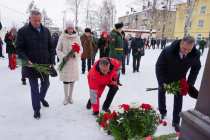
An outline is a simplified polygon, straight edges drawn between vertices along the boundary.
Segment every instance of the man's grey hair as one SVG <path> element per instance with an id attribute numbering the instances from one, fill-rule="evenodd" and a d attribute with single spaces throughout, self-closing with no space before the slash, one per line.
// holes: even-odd
<path id="1" fill-rule="evenodd" d="M 30 13 L 30 17 L 33 16 L 39 16 L 40 15 L 41 17 L 41 13 L 37 10 L 32 10 Z"/>
<path id="2" fill-rule="evenodd" d="M 101 65 L 106 66 L 110 64 L 109 60 L 105 58 L 101 58 L 103 59 L 99 60 L 99 65 Z"/>
<path id="3" fill-rule="evenodd" d="M 182 41 L 188 43 L 188 44 L 192 44 L 196 42 L 195 41 L 194 37 L 190 36 L 187 36 L 183 37 Z"/>

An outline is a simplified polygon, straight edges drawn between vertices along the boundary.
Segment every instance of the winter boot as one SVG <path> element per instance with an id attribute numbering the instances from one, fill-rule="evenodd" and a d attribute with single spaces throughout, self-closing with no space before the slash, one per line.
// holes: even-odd
<path id="1" fill-rule="evenodd" d="M 70 85 L 68 98 L 68 102 L 71 104 L 73 104 L 72 93 L 73 95 L 74 82 L 71 82 Z"/>
<path id="2" fill-rule="evenodd" d="M 64 84 L 64 99 L 63 104 L 66 105 L 68 104 L 68 94 L 69 88 L 69 84 Z"/>
<path id="3" fill-rule="evenodd" d="M 90 98 L 87 103 L 86 107 L 88 110 L 91 109 L 91 103 Z"/>
<path id="4" fill-rule="evenodd" d="M 49 107 L 49 103 L 45 100 L 43 100 L 41 101 L 43 106 L 45 107 Z"/>
<path id="5" fill-rule="evenodd" d="M 40 111 L 34 111 L 34 116 L 33 117 L 38 120 L 38 118 L 39 120 L 41 116 Z"/>
<path id="6" fill-rule="evenodd" d="M 20 80 L 22 81 L 22 85 L 26 85 L 26 80 L 27 79 L 23 78 Z"/>

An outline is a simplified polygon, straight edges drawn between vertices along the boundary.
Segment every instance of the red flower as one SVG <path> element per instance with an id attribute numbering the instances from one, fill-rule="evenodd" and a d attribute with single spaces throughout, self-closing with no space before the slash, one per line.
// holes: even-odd
<path id="1" fill-rule="evenodd" d="M 162 124 L 163 122 L 163 120 L 161 120 L 160 119 L 159 124 Z"/>
<path id="2" fill-rule="evenodd" d="M 166 121 L 162 121 L 162 125 L 165 126 L 167 126 L 167 122 Z"/>
<path id="3" fill-rule="evenodd" d="M 189 90 L 189 86 L 187 81 L 185 80 L 187 79 L 181 79 L 180 82 L 180 93 L 182 96 L 186 96 Z"/>
<path id="4" fill-rule="evenodd" d="M 104 112 L 103 119 L 105 121 L 109 120 L 111 115 L 109 114 L 111 113 L 106 112 L 105 114 Z"/>
<path id="5" fill-rule="evenodd" d="M 115 119 L 117 116 L 117 114 L 114 110 L 110 115 L 110 119 Z"/>
<path id="6" fill-rule="evenodd" d="M 144 109 L 145 110 L 151 110 L 152 108 L 153 107 L 149 104 L 147 104 L 143 103 L 140 107 Z"/>
<path id="7" fill-rule="evenodd" d="M 80 49 L 80 48 L 79 44 L 75 43 L 73 43 L 72 46 L 72 50 L 75 52 L 79 53 Z"/>
<path id="8" fill-rule="evenodd" d="M 152 140 L 152 136 L 148 136 L 144 139 L 147 140 Z"/>
<path id="9" fill-rule="evenodd" d="M 159 124 L 162 124 L 163 126 L 167 126 L 167 122 L 163 120 L 161 120 L 160 119 Z"/>
<path id="10" fill-rule="evenodd" d="M 130 108 L 131 107 L 127 104 L 126 104 L 119 105 L 121 106 L 119 107 L 124 109 L 124 111 L 128 111 Z"/>
<path id="11" fill-rule="evenodd" d="M 100 126 L 103 128 L 107 127 L 108 125 L 105 121 L 101 121 L 103 122 L 100 122 Z"/>

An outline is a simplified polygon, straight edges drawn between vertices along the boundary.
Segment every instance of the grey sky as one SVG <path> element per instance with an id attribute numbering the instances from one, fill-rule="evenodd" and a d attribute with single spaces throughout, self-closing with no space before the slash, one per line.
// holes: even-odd
<path id="1" fill-rule="evenodd" d="M 26 10 L 31 0 L 1 0 L 0 3 L 0 17 L 2 22 L 5 26 L 10 27 L 14 25 L 18 26 L 22 24 L 28 17 L 27 13 L 26 15 Z M 44 8 L 47 12 L 48 16 L 53 19 L 54 22 L 56 26 L 62 27 L 63 19 L 63 11 L 67 8 L 66 5 L 65 0 L 35 0 L 35 2 L 38 8 L 42 9 Z M 124 15 L 125 15 L 126 11 L 130 11 L 130 7 L 136 7 L 136 5 L 132 3 L 136 0 L 112 0 L 115 2 L 117 10 L 117 17 Z M 91 7 L 90 9 L 98 6 L 102 4 L 102 0 L 91 0 Z M 84 19 L 84 15 L 85 9 L 83 8 L 80 13 L 80 23 L 85 20 Z M 83 6 L 87 1 L 88 0 L 83 0 Z M 183 0 L 179 0 L 177 1 L 181 1 Z"/>

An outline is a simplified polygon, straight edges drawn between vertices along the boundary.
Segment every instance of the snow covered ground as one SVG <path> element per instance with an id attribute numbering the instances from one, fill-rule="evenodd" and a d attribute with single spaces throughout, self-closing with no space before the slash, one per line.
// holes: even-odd
<path id="1" fill-rule="evenodd" d="M 33 117 L 33 112 L 31 104 L 31 99 L 29 85 L 27 80 L 27 86 L 22 86 L 20 79 L 21 77 L 19 68 L 14 71 L 10 71 L 7 66 L 7 59 L 0 59 L 0 131 L 0 139 L 3 140 L 64 140 L 73 140 L 113 140 L 113 138 L 101 131 L 96 122 L 96 118 L 92 116 L 91 111 L 85 109 L 89 94 L 86 75 L 81 75 L 80 81 L 77 82 L 73 94 L 74 104 L 65 106 L 62 104 L 64 96 L 62 83 L 60 82 L 58 78 L 50 78 L 51 84 L 47 94 L 46 100 L 49 101 L 50 108 L 42 108 L 41 111 L 42 116 L 40 120 L 35 120 Z M 126 66 L 126 75 L 121 75 L 121 82 L 123 85 L 116 95 L 112 104 L 112 108 L 116 108 L 119 104 L 126 103 L 151 103 L 157 110 L 157 91 L 145 92 L 145 89 L 149 87 L 157 87 L 157 83 L 155 75 L 155 63 L 161 50 L 146 50 L 145 55 L 141 61 L 141 68 L 139 73 L 132 73 L 132 60 L 129 66 Z M 166 127 L 162 126 L 159 126 L 155 135 L 167 134 L 175 131 L 174 130 L 171 125 L 173 105 L 173 96 L 167 95 L 167 105 L 168 113 L 167 120 L 168 124 Z M 188 96 L 185 96 L 183 103 L 183 111 L 194 108 L 196 101 Z M 207 50 L 205 50 L 204 56 L 201 56 L 202 67 L 196 82 L 196 87 L 199 88 L 202 77 L 205 61 L 207 54 Z M 100 102 L 102 104 L 106 95 L 105 91 Z"/>

